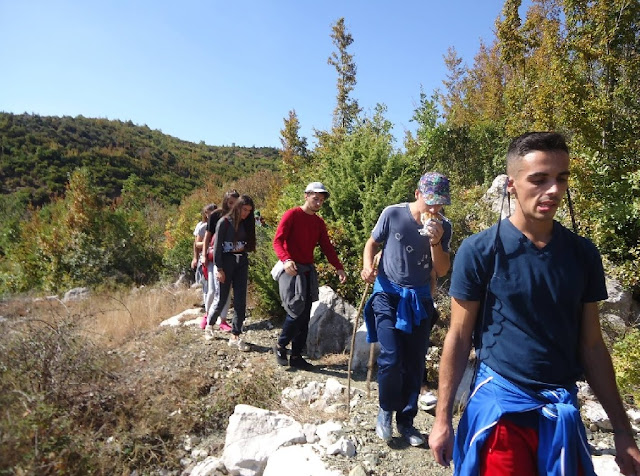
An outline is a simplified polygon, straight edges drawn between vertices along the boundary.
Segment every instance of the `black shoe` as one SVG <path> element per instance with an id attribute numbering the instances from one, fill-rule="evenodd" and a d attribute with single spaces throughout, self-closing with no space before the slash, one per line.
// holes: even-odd
<path id="1" fill-rule="evenodd" d="M 280 348 L 277 344 L 274 348 L 274 353 L 276 356 L 277 363 L 282 366 L 286 366 L 289 365 L 289 362 L 287 354 L 287 349 L 285 348 Z"/>
<path id="2" fill-rule="evenodd" d="M 309 371 L 313 371 L 316 367 L 314 365 L 306 361 L 302 356 L 298 355 L 299 356 L 291 356 L 289 364 L 291 368 L 292 367 L 300 369 Z"/>

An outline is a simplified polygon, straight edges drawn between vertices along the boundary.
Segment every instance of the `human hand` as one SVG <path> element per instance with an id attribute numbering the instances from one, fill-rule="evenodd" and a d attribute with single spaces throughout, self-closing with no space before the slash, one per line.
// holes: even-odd
<path id="1" fill-rule="evenodd" d="M 436 420 L 429 436 L 429 447 L 435 459 L 440 465 L 448 467 L 452 460 L 454 441 L 454 431 L 451 421 L 447 422 L 439 422 L 436 418 Z"/>
<path id="2" fill-rule="evenodd" d="M 437 220 L 430 219 L 427 225 L 427 236 L 429 236 L 430 244 L 436 244 L 440 242 L 444 233 L 444 229 L 441 222 Z"/>
<path id="3" fill-rule="evenodd" d="M 221 283 L 224 283 L 226 278 L 225 272 L 221 269 L 218 269 L 216 275 L 217 280 Z"/>
<path id="4" fill-rule="evenodd" d="M 347 276 L 344 270 L 338 270 L 337 272 L 341 284 L 345 283 L 347 279 Z"/>
<path id="5" fill-rule="evenodd" d="M 625 433 L 614 433 L 614 440 L 616 448 L 616 457 L 615 459 L 620 469 L 621 474 L 628 476 L 640 476 L 640 453 L 631 432 Z"/>
<path id="6" fill-rule="evenodd" d="M 284 270 L 288 275 L 292 276 L 296 276 L 297 274 L 297 268 L 295 262 L 292 260 L 287 260 L 284 264 Z"/>
<path id="7" fill-rule="evenodd" d="M 373 284 L 377 275 L 377 271 L 375 268 L 371 267 L 364 267 L 361 272 L 361 277 L 364 281 L 368 283 Z"/>
<path id="8" fill-rule="evenodd" d="M 191 269 L 195 269 L 197 265 L 198 261 L 198 260 L 195 256 L 192 260 L 191 265 Z"/>

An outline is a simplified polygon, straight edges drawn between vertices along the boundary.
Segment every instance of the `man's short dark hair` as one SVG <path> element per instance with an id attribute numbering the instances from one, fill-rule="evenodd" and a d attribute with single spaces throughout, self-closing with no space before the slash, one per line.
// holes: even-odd
<path id="1" fill-rule="evenodd" d="M 534 151 L 565 151 L 568 155 L 569 151 L 564 135 L 554 132 L 528 132 L 513 139 L 508 147 L 507 156 L 507 173 L 511 175 L 515 173 L 514 166 L 527 154 Z"/>

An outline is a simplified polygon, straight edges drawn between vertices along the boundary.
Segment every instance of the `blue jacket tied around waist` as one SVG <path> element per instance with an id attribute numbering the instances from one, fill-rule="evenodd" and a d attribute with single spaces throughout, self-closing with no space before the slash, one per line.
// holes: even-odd
<path id="1" fill-rule="evenodd" d="M 430 286 L 428 285 L 413 288 L 400 286 L 379 275 L 378 275 L 375 281 L 372 295 L 366 303 L 364 311 L 365 322 L 367 329 L 367 342 L 372 343 L 378 341 L 373 310 L 371 303 L 376 294 L 382 292 L 400 296 L 396 317 L 396 328 L 406 333 L 412 333 L 413 325 L 419 325 L 422 320 L 429 318 L 429 313 L 422 302 L 431 298 Z"/>
<path id="2" fill-rule="evenodd" d="M 595 475 L 584 428 L 577 405 L 577 390 L 575 386 L 571 389 L 559 388 L 532 393 L 524 390 L 502 377 L 485 364 L 481 362 L 476 379 L 475 387 L 459 424 L 453 455 L 456 475 L 477 475 L 480 464 L 480 457 L 483 445 L 500 418 L 505 414 L 535 411 L 540 415 L 539 421 L 538 468 L 539 474 L 555 476 L 576 475 L 579 460 L 586 476 Z"/>

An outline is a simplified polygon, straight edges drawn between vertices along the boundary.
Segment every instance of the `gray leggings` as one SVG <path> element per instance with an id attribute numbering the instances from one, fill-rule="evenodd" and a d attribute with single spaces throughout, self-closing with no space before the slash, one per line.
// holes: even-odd
<path id="1" fill-rule="evenodd" d="M 205 298 L 205 311 L 207 315 L 207 323 L 212 325 L 216 323 L 215 318 L 212 322 L 209 318 L 218 303 L 220 294 L 220 284 L 216 278 L 217 268 L 212 262 L 208 262 L 207 265 L 208 274 L 207 287 L 207 292 Z M 229 292 L 227 300 L 219 316 L 224 320 L 226 320 L 231 300 L 231 295 Z"/>

